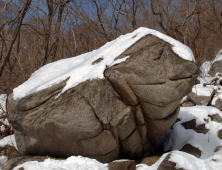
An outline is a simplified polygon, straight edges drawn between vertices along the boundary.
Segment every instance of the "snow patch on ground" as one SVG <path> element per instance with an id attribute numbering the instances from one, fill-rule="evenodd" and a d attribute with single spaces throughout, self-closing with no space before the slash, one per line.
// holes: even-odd
<path id="1" fill-rule="evenodd" d="M 0 147 L 3 147 L 7 145 L 14 146 L 17 150 L 17 143 L 16 145 L 15 135 L 9 135 L 11 136 L 4 137 L 4 138 L 0 140 Z"/>
<path id="2" fill-rule="evenodd" d="M 179 151 L 175 151 L 171 152 L 171 155 L 169 160 L 176 163 L 176 168 L 178 169 L 182 168 L 188 170 L 221 170 L 222 162 L 217 162 L 210 160 L 205 160 L 199 159 L 196 157 L 187 153 Z"/>
<path id="3" fill-rule="evenodd" d="M 65 160 L 61 160 L 47 159 L 42 162 L 34 161 L 27 162 L 20 165 L 14 168 L 13 170 L 19 170 L 19 168 L 24 167 L 25 170 L 108 170 L 108 164 L 103 164 L 94 159 L 92 159 L 80 156 L 71 156 Z"/>
<path id="4" fill-rule="evenodd" d="M 60 60 L 53 63 L 48 64 L 44 66 L 32 74 L 30 78 L 24 83 L 13 90 L 13 96 L 15 100 L 26 96 L 47 88 L 53 85 L 63 81 L 69 78 L 66 84 L 61 93 L 62 93 L 75 86 L 87 80 L 98 79 L 104 78 L 104 71 L 107 67 L 126 61 L 130 56 L 125 57 L 124 59 L 120 59 L 115 61 L 115 59 L 130 47 L 143 37 L 149 34 L 156 36 L 172 45 L 172 50 L 180 57 L 186 60 L 195 61 L 192 51 L 186 46 L 178 41 L 155 30 L 150 29 L 146 28 L 139 28 L 133 32 L 123 35 L 116 39 L 106 44 L 100 48 L 91 52 L 80 55 L 76 57 L 65 59 Z M 98 63 L 94 64 L 98 59 L 103 59 Z"/>
<path id="5" fill-rule="evenodd" d="M 217 114 L 221 117 L 222 117 L 222 112 L 217 109 L 217 108 L 209 106 L 195 106 L 193 107 L 181 107 L 181 109 L 178 117 L 181 121 L 176 122 L 173 127 L 173 130 L 170 130 L 167 137 L 163 140 L 165 140 L 164 145 L 164 150 L 179 150 L 186 144 L 190 144 L 195 147 L 201 150 L 201 159 L 207 159 L 211 157 L 211 156 L 215 154 L 215 148 L 218 146 L 222 146 L 222 140 L 218 138 L 218 131 L 222 129 L 222 124 L 211 120 L 209 116 Z M 197 132 L 191 129 L 185 129 L 182 125 L 183 122 L 187 122 L 191 120 L 195 118 L 197 126 L 203 124 L 205 124 L 206 129 L 210 129 L 209 130 L 206 134 L 201 133 L 197 133 Z"/>

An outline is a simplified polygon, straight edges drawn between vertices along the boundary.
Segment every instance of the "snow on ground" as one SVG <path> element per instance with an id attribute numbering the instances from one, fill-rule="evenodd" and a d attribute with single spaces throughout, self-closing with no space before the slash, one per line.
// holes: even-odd
<path id="1" fill-rule="evenodd" d="M 222 117 L 222 112 L 217 109 L 218 108 L 207 106 L 196 106 L 192 107 L 181 107 L 181 109 L 178 117 L 180 121 L 175 123 L 172 130 L 168 130 L 166 134 L 163 139 L 164 143 L 164 150 L 172 150 L 171 155 L 169 160 L 176 163 L 176 168 L 183 168 L 187 170 L 195 170 L 199 169 L 204 170 L 217 170 L 221 169 L 222 165 L 222 150 L 215 152 L 214 151 L 216 147 L 222 148 L 222 141 L 218 137 L 218 131 L 222 129 L 222 124 L 214 121 L 208 116 L 211 116 L 217 114 Z M 18 166 L 13 169 L 17 170 L 22 167 L 26 170 L 87 170 L 108 170 L 108 164 L 103 164 L 93 159 L 88 158 L 80 156 L 71 156 L 65 160 L 61 160 L 47 159 L 43 162 L 31 161 Z M 195 118 L 197 126 L 204 123 L 209 132 L 205 134 L 195 132 L 194 130 L 184 128 L 180 123 L 186 122 Z M 202 151 L 200 159 L 194 156 L 189 154 L 178 150 L 182 148 L 186 143 L 188 143 L 198 148 Z M 165 153 L 154 165 L 150 166 L 143 164 L 137 164 L 137 170 L 156 170 L 167 155 L 169 153 Z M 14 146 L 14 135 L 6 137 L 0 140 L 0 146 L 4 146 L 11 140 Z M 6 159 L 5 156 L 1 158 Z"/>
<path id="2" fill-rule="evenodd" d="M 214 91 L 214 86 L 212 85 L 208 85 L 205 87 L 201 84 L 196 84 L 198 85 L 194 85 L 192 88 L 192 92 L 196 94 L 198 96 L 211 96 Z"/>
<path id="3" fill-rule="evenodd" d="M 61 160 L 47 159 L 42 162 L 34 161 L 27 162 L 14 168 L 13 170 L 19 170 L 19 168 L 24 167 L 24 170 L 108 170 L 108 164 L 104 164 L 97 161 L 97 160 L 84 157 L 80 156 L 71 156 L 65 160 Z"/>
<path id="4" fill-rule="evenodd" d="M 186 46 L 178 41 L 155 30 L 150 29 L 146 28 L 139 28 L 133 32 L 122 36 L 106 44 L 100 48 L 91 52 L 80 55 L 76 57 L 65 59 L 60 60 L 53 63 L 48 64 L 44 66 L 32 74 L 30 78 L 26 82 L 14 89 L 13 94 L 14 99 L 21 98 L 41 90 L 63 81 L 69 78 L 64 88 L 61 93 L 62 93 L 75 86 L 87 80 L 100 79 L 104 78 L 104 71 L 107 66 L 111 66 L 127 60 L 131 56 L 128 56 L 122 59 L 116 60 L 115 59 L 131 46 L 143 37 L 149 34 L 154 35 L 167 42 L 172 45 L 172 50 L 180 57 L 186 60 L 195 61 L 192 51 Z M 102 60 L 98 63 L 93 65 L 94 62 L 100 60 L 98 59 Z"/>
<path id="5" fill-rule="evenodd" d="M 171 155 L 169 159 L 172 162 L 176 163 L 176 167 L 177 169 L 182 168 L 186 170 L 221 170 L 222 162 L 216 162 L 212 160 L 208 160 L 199 159 L 196 157 L 190 154 L 184 152 L 178 151 L 174 151 L 170 152 Z M 139 170 L 157 170 L 160 164 L 167 155 L 169 153 L 165 153 L 160 159 L 160 160 L 153 165 L 152 166 L 148 166 L 144 164 L 139 164 L 136 169 Z"/>
<path id="6" fill-rule="evenodd" d="M 172 153 L 171 151 L 171 156 L 169 160 L 176 163 L 176 167 L 177 169 L 182 168 L 188 170 L 221 170 L 222 162 L 216 162 L 212 160 L 208 160 L 199 159 L 196 157 L 187 153 L 179 151 L 173 151 Z"/>
<path id="7" fill-rule="evenodd" d="M 4 137 L 4 138 L 0 140 L 0 147 L 3 147 L 7 145 L 14 146 L 17 150 L 17 145 L 15 140 L 15 136 L 13 135 L 9 135 L 11 136 Z"/>
<path id="8" fill-rule="evenodd" d="M 169 131 L 164 143 L 164 150 L 179 150 L 186 144 L 190 144 L 195 147 L 201 150 L 201 159 L 207 159 L 213 155 L 215 154 L 215 148 L 218 146 L 222 146 L 222 140 L 218 138 L 218 131 L 222 129 L 222 123 L 219 123 L 211 120 L 210 116 L 217 114 L 222 118 L 222 112 L 217 109 L 217 108 L 209 106 L 196 106 L 192 107 L 181 107 L 181 109 L 178 118 L 181 120 L 174 124 L 173 129 L 174 130 L 169 130 Z M 201 133 L 197 133 L 197 132 L 191 129 L 186 129 L 180 124 L 191 120 L 195 118 L 197 126 L 203 124 L 205 124 L 206 129 L 210 129 L 209 130 L 206 134 Z"/>

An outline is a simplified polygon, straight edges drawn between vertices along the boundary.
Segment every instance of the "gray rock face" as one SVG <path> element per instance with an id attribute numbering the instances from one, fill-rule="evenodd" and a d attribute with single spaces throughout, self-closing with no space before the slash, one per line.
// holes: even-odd
<path id="1" fill-rule="evenodd" d="M 190 107 L 195 106 L 191 101 L 187 101 L 182 104 L 180 105 L 183 107 Z"/>
<path id="2" fill-rule="evenodd" d="M 214 92 L 211 92 L 213 93 L 209 96 L 199 96 L 196 94 L 192 92 L 191 91 L 188 95 L 189 100 L 192 100 L 190 101 L 196 105 L 202 105 L 207 106 L 210 102 L 213 96 Z"/>
<path id="3" fill-rule="evenodd" d="M 208 116 L 212 119 L 210 120 L 218 123 L 222 123 L 222 118 L 218 115 L 220 114 L 212 114 L 214 115 L 210 115 Z"/>
<path id="4" fill-rule="evenodd" d="M 16 149 L 15 148 L 15 147 L 8 145 L 7 145 L 3 147 L 0 147 L 0 156 L 4 156 L 8 157 L 8 160 L 10 160 L 14 158 L 21 156 L 20 155 Z"/>
<path id="5" fill-rule="evenodd" d="M 88 81 L 86 81 L 63 93 L 58 98 L 54 98 L 61 92 L 67 81 L 64 81 L 49 88 L 17 100 L 13 100 L 12 94 L 9 98 L 10 123 L 13 127 L 19 151 L 23 155 L 47 155 L 57 157 L 67 157 L 71 155 L 80 155 L 96 159 L 102 162 L 110 162 L 115 159 L 122 158 L 138 159 L 142 157 L 144 153 L 150 153 L 154 145 L 158 143 L 164 134 L 173 124 L 176 120 L 180 107 L 180 102 L 183 97 L 189 93 L 196 80 L 197 74 L 197 68 L 195 63 L 183 59 L 177 56 L 172 50 L 171 45 L 152 35 L 148 35 L 129 48 L 116 59 L 122 58 L 126 56 L 132 56 L 126 61 L 108 68 L 104 72 L 105 78 Z"/>
<path id="6" fill-rule="evenodd" d="M 125 161 L 113 162 L 109 163 L 108 168 L 109 166 L 109 170 L 136 170 L 136 165 L 134 160 L 127 160 Z"/>
<path id="7" fill-rule="evenodd" d="M 217 61 L 212 64 L 208 73 L 208 74 L 213 77 L 217 74 L 216 73 L 220 72 L 218 73 L 222 73 L 222 60 L 218 61 Z"/>
<path id="8" fill-rule="evenodd" d="M 215 102 L 215 107 L 221 111 L 222 111 L 222 101 L 219 97 Z"/>

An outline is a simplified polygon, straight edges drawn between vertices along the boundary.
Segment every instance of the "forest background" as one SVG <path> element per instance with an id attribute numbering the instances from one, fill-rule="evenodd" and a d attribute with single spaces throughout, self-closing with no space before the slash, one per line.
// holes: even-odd
<path id="1" fill-rule="evenodd" d="M 0 94 L 10 94 L 13 89 L 28 79 L 32 73 L 44 65 L 58 60 L 75 56 L 91 51 L 120 36 L 141 27 L 146 27 L 157 30 L 172 37 L 190 47 L 193 52 L 198 66 L 200 67 L 203 62 L 213 60 L 222 47 L 222 0 L 0 0 Z"/>

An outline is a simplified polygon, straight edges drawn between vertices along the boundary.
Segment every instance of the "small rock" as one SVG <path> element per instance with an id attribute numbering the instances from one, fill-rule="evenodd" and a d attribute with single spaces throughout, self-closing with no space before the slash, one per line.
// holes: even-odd
<path id="1" fill-rule="evenodd" d="M 191 144 L 187 144 L 183 146 L 180 150 L 181 151 L 191 154 L 197 157 L 198 158 L 200 158 L 201 154 L 201 151 L 197 148 L 191 145 Z"/>
<path id="2" fill-rule="evenodd" d="M 168 154 L 164 160 L 162 161 L 157 170 L 185 170 L 182 168 L 177 169 L 176 167 L 176 163 L 169 161 L 169 159 L 171 155 L 172 154 Z"/>
<path id="3" fill-rule="evenodd" d="M 7 145 L 3 147 L 0 147 L 0 156 L 4 156 L 3 155 L 9 158 L 7 159 L 10 160 L 12 159 L 20 156 L 19 152 L 15 149 L 15 147 L 8 145 Z"/>
<path id="4" fill-rule="evenodd" d="M 184 126 L 185 129 L 192 129 L 198 133 L 201 133 L 206 134 L 209 130 L 210 129 L 206 129 L 205 124 L 202 124 L 197 126 L 196 124 L 196 120 L 194 119 L 191 120 L 187 122 L 182 123 L 181 125 Z"/>
<path id="5" fill-rule="evenodd" d="M 211 121 L 214 121 L 218 123 L 222 123 L 222 119 L 218 114 L 214 114 L 212 115 L 208 115 L 211 119 Z"/>
<path id="6" fill-rule="evenodd" d="M 215 152 L 217 152 L 222 149 L 222 146 L 217 146 L 214 151 Z"/>
<path id="7" fill-rule="evenodd" d="M 196 79 L 195 84 L 200 84 L 200 80 Z"/>
<path id="8" fill-rule="evenodd" d="M 221 111 L 222 111 L 222 101 L 219 97 L 219 99 L 217 99 L 215 103 L 215 107 Z"/>
<path id="9" fill-rule="evenodd" d="M 218 131 L 218 138 L 221 139 L 222 139 L 222 129 Z"/>
<path id="10" fill-rule="evenodd" d="M 189 107 L 196 106 L 190 101 L 186 101 L 188 102 L 184 102 L 182 105 L 182 107 Z"/>
<path id="11" fill-rule="evenodd" d="M 162 154 L 158 155 L 153 155 L 146 157 L 143 158 L 140 162 L 140 164 L 145 164 L 149 166 L 153 165 L 155 163 L 159 160 L 162 155 Z"/>
<path id="12" fill-rule="evenodd" d="M 136 170 L 136 168 L 135 161 L 133 160 L 129 160 L 125 161 L 118 161 L 109 163 L 108 168 L 109 166 L 109 170 Z"/>

